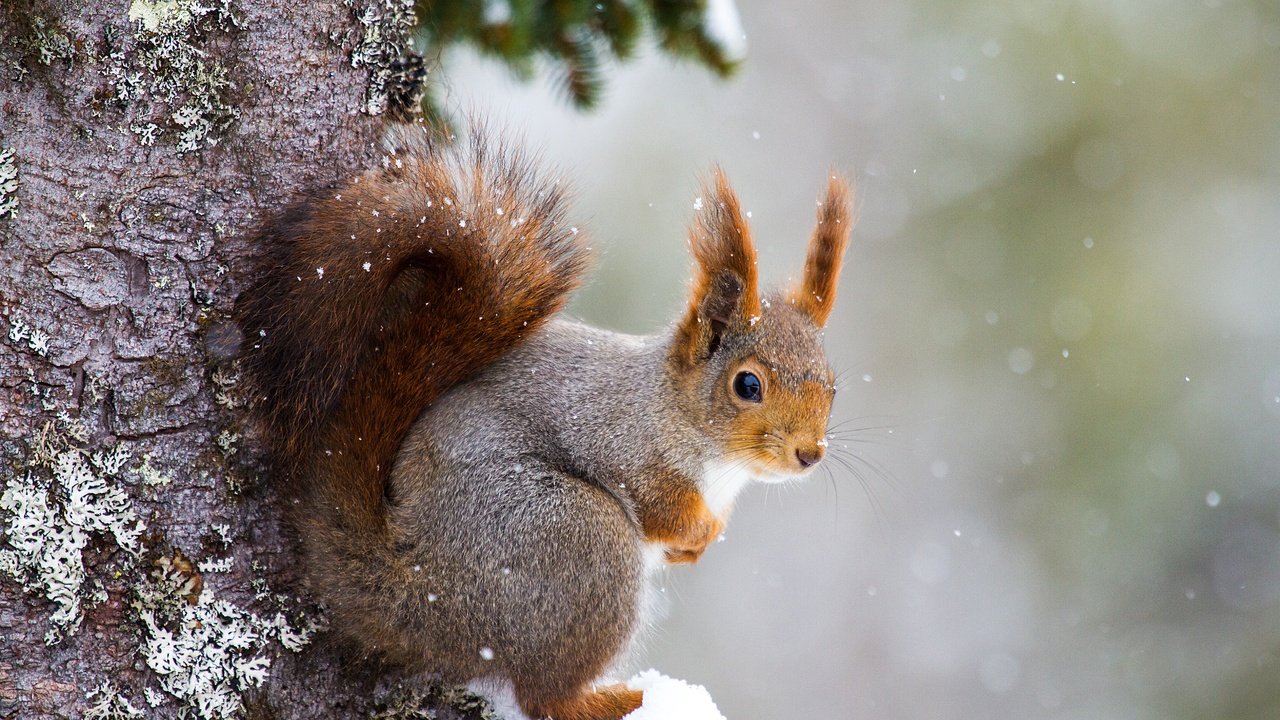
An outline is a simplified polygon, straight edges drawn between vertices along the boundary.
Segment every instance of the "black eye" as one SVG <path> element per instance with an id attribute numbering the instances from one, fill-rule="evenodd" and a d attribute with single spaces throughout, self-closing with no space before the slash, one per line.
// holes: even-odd
<path id="1" fill-rule="evenodd" d="M 758 377 L 750 372 L 744 371 L 738 373 L 733 382 L 733 388 L 738 397 L 744 400 L 755 402 L 762 402 L 762 385 Z"/>

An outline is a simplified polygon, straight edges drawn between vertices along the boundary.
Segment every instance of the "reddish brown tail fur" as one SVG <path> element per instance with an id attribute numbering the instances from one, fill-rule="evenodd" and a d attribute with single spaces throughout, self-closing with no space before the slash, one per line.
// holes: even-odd
<path id="1" fill-rule="evenodd" d="M 242 361 L 254 383 L 256 407 L 281 471 L 318 517 L 308 517 L 302 531 L 351 542 L 385 527 L 385 485 L 392 460 L 413 422 L 433 399 L 496 359 L 559 310 L 586 270 L 588 250 L 563 220 L 564 194 L 559 184 L 535 177 L 529 162 L 518 152 L 488 145 L 479 131 L 449 147 L 437 143 L 421 126 L 402 126 L 391 130 L 387 168 L 366 173 L 344 187 L 298 202 L 261 235 L 264 254 L 257 282 L 240 299 L 239 312 L 246 345 Z"/>

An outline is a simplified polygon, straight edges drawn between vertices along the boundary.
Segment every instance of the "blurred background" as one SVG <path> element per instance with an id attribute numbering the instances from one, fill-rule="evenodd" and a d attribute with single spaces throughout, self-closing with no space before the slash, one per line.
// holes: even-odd
<path id="1" fill-rule="evenodd" d="M 721 162 L 750 210 L 765 278 L 780 283 L 799 270 L 819 191 L 831 166 L 856 177 L 860 218 L 826 343 L 843 383 L 832 422 L 843 423 L 825 471 L 795 486 L 748 488 L 725 536 L 695 567 L 671 569 L 663 584 L 671 608 L 635 663 L 707 686 L 728 719 L 859 718 L 1118 720 L 1280 717 L 1280 8 L 1272 0 L 899 2 L 738 2 L 749 50 L 739 74 L 727 81 L 644 48 L 638 61 L 608 69 L 606 92 L 594 113 L 573 111 L 551 80 L 520 83 L 503 66 L 465 50 L 449 50 L 434 80 L 445 108 L 476 111 L 524 134 L 579 187 L 578 217 L 594 239 L 601 267 L 573 310 L 588 321 L 626 332 L 657 332 L 680 311 L 689 274 L 685 237 L 700 174 Z"/>

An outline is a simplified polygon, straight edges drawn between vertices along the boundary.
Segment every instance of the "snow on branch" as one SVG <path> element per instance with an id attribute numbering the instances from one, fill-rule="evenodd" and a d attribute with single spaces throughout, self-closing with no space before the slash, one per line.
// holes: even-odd
<path id="1" fill-rule="evenodd" d="M 625 720 L 727 720 L 720 712 L 704 687 L 666 676 L 653 669 L 649 669 L 636 675 L 627 682 L 629 688 L 644 691 L 644 701 L 642 706 L 626 716 Z"/>

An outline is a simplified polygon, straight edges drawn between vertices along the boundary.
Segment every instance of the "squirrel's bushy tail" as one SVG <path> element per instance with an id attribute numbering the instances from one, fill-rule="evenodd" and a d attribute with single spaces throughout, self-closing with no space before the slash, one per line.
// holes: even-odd
<path id="1" fill-rule="evenodd" d="M 254 385 L 254 400 L 278 463 L 313 511 L 329 517 L 309 517 L 307 525 L 351 536 L 380 531 L 385 526 L 384 487 L 396 452 L 413 423 L 431 401 L 501 356 L 561 308 L 587 268 L 588 251 L 576 230 L 564 223 L 565 189 L 559 182 L 538 177 L 531 162 L 519 151 L 488 144 L 481 130 L 445 145 L 420 126 L 405 125 L 391 129 L 383 168 L 363 174 L 345 186 L 296 204 L 263 232 L 264 259 L 257 282 L 241 298 L 239 308 L 245 347 L 242 361 Z"/>

